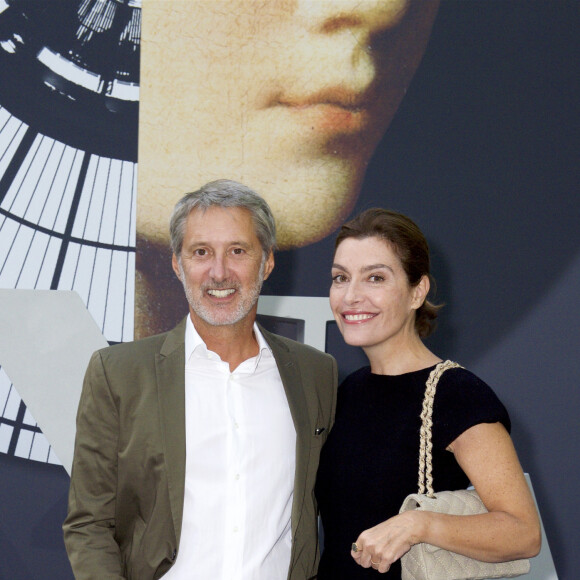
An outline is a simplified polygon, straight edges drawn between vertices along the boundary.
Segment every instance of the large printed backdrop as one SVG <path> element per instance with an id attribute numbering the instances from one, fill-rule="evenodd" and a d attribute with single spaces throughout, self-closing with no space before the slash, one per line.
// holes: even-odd
<path id="1" fill-rule="evenodd" d="M 580 400 L 576 385 L 580 365 L 575 336 L 580 328 L 580 316 L 576 304 L 580 291 L 578 76 L 580 4 L 576 1 L 500 1 L 485 3 L 443 0 L 424 57 L 395 116 L 362 175 L 361 192 L 338 210 L 347 215 L 378 204 L 405 212 L 418 222 L 431 242 L 439 300 L 446 303 L 440 326 L 430 345 L 440 354 L 460 361 L 489 381 L 507 405 L 514 421 L 514 436 L 525 470 L 530 472 L 560 578 L 573 579 L 580 564 L 577 523 L 565 497 L 573 497 L 580 472 L 574 460 L 580 453 L 576 413 Z M 76 289 L 109 341 L 131 340 L 133 332 L 136 220 L 136 160 L 141 10 L 138 2 L 47 1 L 0 1 L 0 287 Z M 2 578 L 71 578 L 61 538 L 68 478 L 5 374 L 0 379 L 0 525 Z M 276 269 L 264 288 L 264 294 L 325 297 L 329 284 L 328 267 L 332 251 L 332 224 L 318 241 L 278 252 Z M 342 374 L 363 363 L 360 353 L 344 349 L 331 326 L 328 338 L 329 351 L 341 354 Z M 163 259 L 163 252 L 153 243 L 149 249 Z M 336 141 L 347 152 L 348 141 Z"/>

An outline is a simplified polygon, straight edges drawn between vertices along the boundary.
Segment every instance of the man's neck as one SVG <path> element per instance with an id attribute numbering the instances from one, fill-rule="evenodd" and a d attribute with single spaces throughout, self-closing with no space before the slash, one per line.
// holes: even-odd
<path id="1" fill-rule="evenodd" d="M 253 329 L 255 318 L 255 312 L 252 312 L 244 319 L 234 324 L 219 326 L 211 325 L 194 315 L 190 314 L 193 323 L 196 330 L 208 349 L 220 356 L 221 360 L 228 363 L 232 372 L 244 361 L 257 355 L 259 351 L 259 345 Z"/>

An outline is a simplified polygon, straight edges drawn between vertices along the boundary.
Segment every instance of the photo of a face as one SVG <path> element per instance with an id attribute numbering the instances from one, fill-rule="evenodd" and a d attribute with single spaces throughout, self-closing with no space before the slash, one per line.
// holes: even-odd
<path id="1" fill-rule="evenodd" d="M 393 117 L 424 52 L 438 2 L 403 0 L 251 0 L 219 1 L 145 0 L 143 4 L 139 153 L 138 237 L 164 244 L 167 238 L 167 214 L 180 196 L 214 179 L 227 178 L 243 182 L 266 198 L 277 219 L 279 249 L 308 245 L 328 235 L 353 207 L 371 155 Z"/>

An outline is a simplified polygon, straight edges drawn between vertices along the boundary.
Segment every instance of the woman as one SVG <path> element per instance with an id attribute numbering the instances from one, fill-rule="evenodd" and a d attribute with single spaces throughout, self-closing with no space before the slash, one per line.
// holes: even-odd
<path id="1" fill-rule="evenodd" d="M 400 558 L 416 543 L 425 542 L 484 561 L 502 561 L 535 556 L 540 548 L 540 530 L 537 512 L 509 435 L 510 421 L 506 410 L 491 389 L 469 371 L 456 368 L 446 371 L 439 381 L 433 414 L 433 470 L 435 491 L 459 489 L 473 484 L 490 513 L 476 516 L 450 516 L 420 511 L 397 513 L 406 495 L 417 491 L 420 414 L 427 377 L 440 359 L 421 342 L 431 332 L 439 308 L 427 300 L 431 282 L 428 245 L 421 231 L 407 216 L 381 209 L 369 209 L 341 228 L 335 246 L 330 303 L 339 328 L 347 344 L 362 347 L 371 364 L 350 375 L 340 387 L 336 421 L 321 455 L 316 491 L 325 535 L 318 580 L 366 578 L 378 571 L 400 579 Z"/>

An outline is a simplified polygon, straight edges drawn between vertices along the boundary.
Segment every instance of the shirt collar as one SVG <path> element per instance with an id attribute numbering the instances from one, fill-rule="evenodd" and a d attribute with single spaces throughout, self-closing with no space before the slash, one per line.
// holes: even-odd
<path id="1" fill-rule="evenodd" d="M 185 359 L 187 364 L 194 352 L 197 352 L 206 359 L 211 352 L 207 347 L 205 343 L 195 328 L 190 315 L 187 316 L 185 335 Z M 259 363 L 263 355 L 269 356 L 273 356 L 272 350 L 261 333 L 256 322 L 253 325 L 253 330 L 257 340 L 259 348 L 259 352 L 255 359 L 254 371 Z"/>

